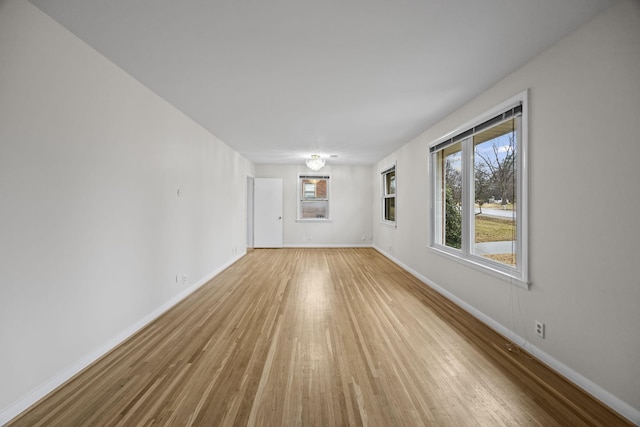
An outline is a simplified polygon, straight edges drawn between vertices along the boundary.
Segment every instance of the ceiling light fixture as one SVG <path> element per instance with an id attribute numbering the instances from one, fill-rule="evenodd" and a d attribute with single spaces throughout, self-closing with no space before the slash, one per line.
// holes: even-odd
<path id="1" fill-rule="evenodd" d="M 311 170 L 316 171 L 320 170 L 325 164 L 325 160 L 320 158 L 320 155 L 314 154 L 309 157 L 311 158 L 306 159 L 306 164 Z"/>

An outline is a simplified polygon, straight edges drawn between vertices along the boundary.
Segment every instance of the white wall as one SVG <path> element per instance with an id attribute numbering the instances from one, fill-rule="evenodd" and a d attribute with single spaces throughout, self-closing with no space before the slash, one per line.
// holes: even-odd
<path id="1" fill-rule="evenodd" d="M 24 405 L 109 347 L 243 253 L 246 242 L 245 206 L 246 174 L 253 174 L 253 165 L 71 34 L 24 0 L 0 1 L 0 348 L 0 424 Z M 176 283 L 176 274 L 187 274 L 185 283 Z"/>
<path id="2" fill-rule="evenodd" d="M 375 224 L 375 246 L 453 296 L 500 329 L 513 331 L 531 343 L 528 347 L 628 417 L 640 424 L 640 280 L 638 272 L 640 229 L 638 220 L 640 213 L 640 139 L 638 129 L 640 109 L 640 1 L 624 0 L 558 43 L 379 163 L 379 169 L 397 159 L 398 189 L 398 226 L 395 230 Z M 426 249 L 429 241 L 427 157 L 429 143 L 503 101 L 530 87 L 529 153 L 530 179 L 530 290 L 524 290 L 450 260 Z M 535 336 L 533 326 L 536 319 L 546 323 L 546 339 Z M 374 219 L 379 215 L 379 206 L 374 202 Z M 374 172 L 374 182 L 380 179 Z"/>
<path id="3" fill-rule="evenodd" d="M 298 174 L 309 174 L 313 173 L 304 164 L 299 165 L 255 165 L 256 177 L 267 178 L 277 177 L 283 178 L 284 188 L 284 246 L 348 246 L 371 245 L 372 240 L 368 239 L 362 240 L 362 236 L 372 236 L 373 232 L 371 213 L 371 203 L 373 190 L 371 180 L 371 166 L 325 166 L 319 173 L 331 175 L 330 211 L 331 222 L 313 223 L 296 221 L 297 210 L 297 184 Z"/>
<path id="4" fill-rule="evenodd" d="M 635 128 L 640 110 L 640 6 L 636 0 L 623 1 L 374 166 L 330 166 L 323 170 L 332 173 L 333 222 L 326 224 L 295 223 L 296 176 L 305 166 L 257 166 L 255 176 L 285 178 L 285 245 L 362 245 L 361 236 L 374 234 L 376 246 L 489 319 L 528 340 L 539 350 L 575 373 L 605 399 L 608 392 L 615 407 L 640 423 L 640 288 L 635 266 L 640 258 L 638 212 L 640 142 Z M 254 166 L 23 0 L 4 0 L 0 2 L 0 384 L 0 423 L 21 406 L 15 403 L 25 396 L 32 398 L 96 355 L 241 254 L 245 244 L 245 175 L 254 175 Z M 521 290 L 428 251 L 427 147 L 430 142 L 525 88 L 530 88 L 530 291 Z M 379 170 L 398 160 L 398 228 L 379 225 Z M 545 321 L 548 335 L 543 341 L 533 335 L 533 319 Z M 175 283 L 176 274 L 187 274 L 186 283 Z"/>

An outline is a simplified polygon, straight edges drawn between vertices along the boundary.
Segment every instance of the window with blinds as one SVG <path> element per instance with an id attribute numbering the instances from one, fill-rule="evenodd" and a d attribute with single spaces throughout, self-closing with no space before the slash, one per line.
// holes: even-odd
<path id="1" fill-rule="evenodd" d="M 526 184 L 527 112 L 526 108 L 527 92 L 523 93 L 480 116 L 468 124 L 435 142 L 429 146 L 432 185 L 431 248 L 520 283 L 527 283 L 527 189 Z"/>

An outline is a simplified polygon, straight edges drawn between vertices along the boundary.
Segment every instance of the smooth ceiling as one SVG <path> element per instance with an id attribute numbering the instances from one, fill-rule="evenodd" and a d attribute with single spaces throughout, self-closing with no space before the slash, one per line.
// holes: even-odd
<path id="1" fill-rule="evenodd" d="M 613 0 L 270 0 L 31 0 L 32 3 L 167 101 L 256 164 L 301 163 L 308 154 L 335 155 L 327 164 L 372 164 L 387 155 L 615 2 Z"/>

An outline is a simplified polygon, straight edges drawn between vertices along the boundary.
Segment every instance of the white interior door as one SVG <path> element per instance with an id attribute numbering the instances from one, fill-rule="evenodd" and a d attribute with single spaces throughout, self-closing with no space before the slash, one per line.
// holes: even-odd
<path id="1" fill-rule="evenodd" d="M 247 215 L 246 219 L 247 223 L 247 234 L 246 238 L 247 240 L 246 244 L 247 248 L 254 248 L 254 198 L 254 177 L 248 176 L 247 179 L 246 209 Z"/>
<path id="2" fill-rule="evenodd" d="M 254 247 L 259 248 L 278 248 L 283 247 L 283 182 L 282 178 L 254 178 Z"/>

